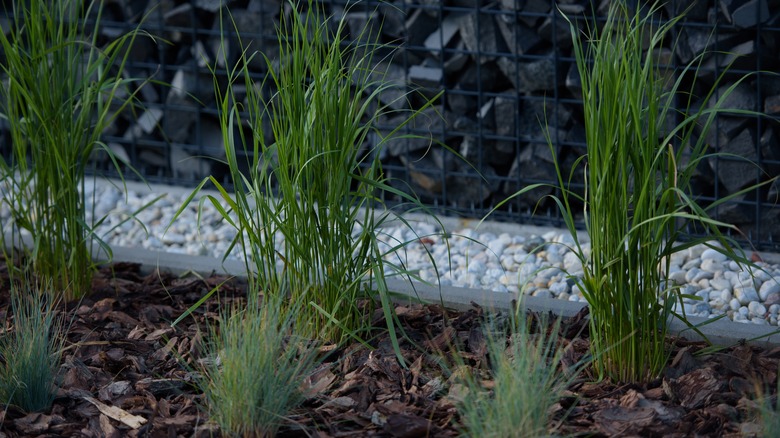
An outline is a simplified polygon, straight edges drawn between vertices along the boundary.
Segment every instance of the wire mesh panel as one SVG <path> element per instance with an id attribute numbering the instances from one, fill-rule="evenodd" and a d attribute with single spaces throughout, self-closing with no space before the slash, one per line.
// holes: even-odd
<path id="1" fill-rule="evenodd" d="M 566 172 L 585 151 L 579 79 L 573 57 L 569 22 L 597 24 L 606 12 L 607 1 L 563 0 L 556 3 L 545 0 L 412 0 L 347 2 L 334 0 L 321 2 L 333 19 L 344 20 L 351 36 L 357 36 L 367 25 L 383 45 L 374 68 L 378 76 L 399 86 L 381 95 L 383 102 L 398 112 L 418 108 L 427 100 L 443 92 L 432 107 L 404 131 L 419 137 L 387 141 L 381 152 L 383 167 L 397 189 L 415 193 L 438 213 L 480 217 L 521 188 L 537 182 L 555 184 L 554 158 Z M 242 50 L 257 51 L 249 67 L 260 83 L 270 67 L 279 62 L 276 30 L 280 19 L 289 13 L 290 4 L 279 0 L 206 0 L 180 1 L 116 0 L 106 2 L 101 28 L 103 43 L 139 24 L 147 35 L 137 38 L 126 72 L 127 77 L 153 78 L 140 89 L 134 111 L 122 114 L 104 136 L 108 145 L 150 181 L 192 186 L 206 176 L 225 177 L 224 146 L 214 99 L 214 85 L 224 85 L 224 70 L 234 66 Z M 694 193 L 703 204 L 775 177 L 780 169 L 780 123 L 780 69 L 780 1 L 729 2 L 702 0 L 669 2 L 655 19 L 662 20 L 683 12 L 687 14 L 658 55 L 670 79 L 680 77 L 697 95 L 704 96 L 729 64 L 731 68 L 720 87 L 730 87 L 742 74 L 752 75 L 735 89 L 726 106 L 763 112 L 767 117 L 721 116 L 709 132 L 701 132 L 713 150 L 728 154 L 702 161 L 693 182 Z M 738 226 L 746 239 L 758 248 L 777 249 L 780 236 L 780 209 L 775 207 L 780 186 L 771 184 L 745 193 L 712 211 L 717 218 Z M 561 224 L 555 205 L 544 196 L 555 192 L 551 185 L 514 198 L 492 214 L 495 219 L 526 223 Z M 400 121 L 391 114 L 380 122 L 372 141 L 377 142 Z M 582 165 L 571 176 L 575 189 L 583 180 Z M 672 126 L 684 117 L 684 108 L 667 122 Z M 683 70 L 690 61 L 701 62 L 694 70 Z M 2 136 L 4 152 L 8 150 L 7 138 Z"/>

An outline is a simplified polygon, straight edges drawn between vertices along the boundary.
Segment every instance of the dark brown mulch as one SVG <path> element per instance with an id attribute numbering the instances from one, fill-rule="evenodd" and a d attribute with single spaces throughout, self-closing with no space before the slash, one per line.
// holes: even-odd
<path id="1" fill-rule="evenodd" d="M 217 318 L 220 305 L 242 299 L 243 284 L 229 280 L 215 297 L 199 308 L 193 317 L 173 328 L 169 324 L 226 277 L 179 277 L 162 273 L 142 274 L 138 265 L 125 263 L 103 268 L 94 280 L 92 295 L 69 307 L 76 315 L 68 332 L 69 346 L 62 361 L 62 387 L 51 410 L 43 413 L 25 413 L 13 407 L 0 412 L 0 436 L 78 436 L 91 437 L 148 436 L 153 437 L 210 436 L 218 431 L 202 408 L 203 399 L 193 383 L 195 377 L 190 371 L 202 354 L 202 329 Z M 290 419 L 280 436 L 346 437 L 359 436 L 396 437 L 457 436 L 459 421 L 451 375 L 441 363 L 453 364 L 452 355 L 457 353 L 475 372 L 488 366 L 480 325 L 482 310 L 476 306 L 467 312 L 448 311 L 436 305 L 408 305 L 395 307 L 409 340 L 401 345 L 409 368 L 399 366 L 387 334 L 378 328 L 370 342 L 373 350 L 357 343 L 327 352 L 326 360 L 309 381 L 307 401 Z M 756 434 L 753 400 L 757 386 L 775 392 L 780 349 L 765 350 L 741 344 L 715 354 L 697 356 L 705 345 L 675 338 L 673 359 L 662 378 L 643 386 L 596 383 L 584 372 L 555 410 L 556 419 L 569 410 L 560 432 L 594 436 L 740 436 Z M 570 364 L 588 350 L 584 313 L 566 322 L 566 329 L 560 340 Z M 8 307 L 7 279 L 0 279 L 0 320 L 5 320 Z M 380 311 L 372 317 L 375 327 L 383 327 Z"/>

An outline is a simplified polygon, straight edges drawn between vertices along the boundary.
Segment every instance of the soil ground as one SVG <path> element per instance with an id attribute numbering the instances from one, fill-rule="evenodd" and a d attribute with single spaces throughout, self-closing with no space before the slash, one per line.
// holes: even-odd
<path id="1" fill-rule="evenodd" d="M 209 422 L 193 370 L 202 354 L 204 328 L 217 322 L 220 306 L 243 301 L 244 284 L 230 280 L 189 318 L 173 328 L 169 324 L 226 277 L 179 277 L 164 273 L 141 274 L 140 265 L 123 263 L 103 268 L 94 278 L 92 295 L 66 307 L 76 315 L 67 333 L 68 344 L 61 366 L 62 383 L 51 411 L 27 414 L 12 406 L 0 411 L 0 437 L 34 436 L 131 437 L 218 436 L 218 428 Z M 439 306 L 415 304 L 395 307 L 408 339 L 401 344 L 409 368 L 399 367 L 380 312 L 370 316 L 375 327 L 370 349 L 358 343 L 323 350 L 326 360 L 307 382 L 307 400 L 290 418 L 279 434 L 284 437 L 458 437 L 460 422 L 451 371 L 453 355 L 459 355 L 473 371 L 485 374 L 489 364 L 481 328 L 483 309 L 476 307 L 466 312 L 450 311 Z M 672 360 L 661 378 L 643 385 L 596 382 L 587 368 L 571 386 L 554 411 L 552 426 L 561 425 L 557 433 L 587 436 L 699 437 L 760 436 L 755 417 L 756 389 L 761 388 L 775 399 L 780 348 L 770 350 L 739 344 L 713 354 L 701 355 L 706 344 L 670 337 L 673 347 Z M 559 342 L 566 352 L 563 366 L 577 362 L 589 349 L 586 313 L 565 321 Z M 0 321 L 10 328 L 8 278 L 0 264 Z"/>

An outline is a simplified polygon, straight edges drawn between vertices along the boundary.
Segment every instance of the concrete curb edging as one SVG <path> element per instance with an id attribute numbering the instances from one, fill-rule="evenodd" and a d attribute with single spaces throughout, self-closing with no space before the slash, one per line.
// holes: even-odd
<path id="1" fill-rule="evenodd" d="M 444 286 L 439 287 L 388 278 L 387 283 L 389 289 L 399 295 L 393 298 L 398 303 L 424 302 L 440 303 L 447 307 L 459 310 L 464 310 L 472 307 L 472 302 L 488 310 L 512 310 L 514 295 L 486 290 Z M 131 262 L 140 263 L 146 272 L 156 269 L 177 273 L 192 271 L 204 275 L 215 273 L 245 277 L 246 269 L 244 263 L 236 260 L 221 261 L 210 257 L 175 254 L 137 248 L 115 247 L 113 253 L 113 262 Z M 700 327 L 701 332 L 715 345 L 726 346 L 745 341 L 755 345 L 766 347 L 780 347 L 780 328 L 746 323 L 736 323 L 726 318 L 719 320 Z M 586 304 L 563 300 L 526 296 L 523 301 L 526 308 L 538 312 L 547 312 L 566 317 L 574 316 Z M 675 335 L 680 334 L 690 340 L 701 340 L 700 336 L 676 318 L 670 321 L 669 333 Z M 689 317 L 690 323 L 697 325 L 707 322 L 708 318 L 698 317 Z"/>

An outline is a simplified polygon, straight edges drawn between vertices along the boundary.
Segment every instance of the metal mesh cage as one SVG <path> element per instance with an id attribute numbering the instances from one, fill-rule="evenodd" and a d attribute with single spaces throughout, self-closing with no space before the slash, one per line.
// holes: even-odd
<path id="1" fill-rule="evenodd" d="M 414 0 L 349 2 L 333 0 L 320 2 L 335 19 L 345 20 L 352 36 L 368 25 L 374 25 L 375 35 L 393 51 L 391 58 L 380 56 L 376 69 L 398 85 L 398 94 L 387 93 L 385 102 L 400 111 L 418 106 L 426 98 L 443 91 L 433 111 L 426 111 L 407 131 L 423 138 L 389 141 L 381 154 L 384 170 L 399 189 L 412 191 L 439 214 L 481 217 L 520 188 L 536 182 L 556 183 L 552 158 L 543 127 L 545 123 L 557 158 L 566 171 L 585 150 L 579 82 L 572 54 L 570 26 L 563 16 L 598 23 L 609 2 L 525 0 Z M 105 141 L 150 181 L 192 186 L 208 175 L 225 177 L 224 152 L 214 99 L 212 67 L 216 69 L 218 82 L 239 55 L 238 32 L 242 44 L 274 60 L 277 45 L 276 24 L 290 4 L 277 0 L 218 0 L 170 1 L 115 0 L 107 3 L 101 26 L 103 43 L 143 22 L 140 27 L 151 36 L 137 39 L 125 75 L 153 79 L 142 87 L 136 111 L 123 114 L 104 135 Z M 780 167 L 779 123 L 780 79 L 776 73 L 780 63 L 780 12 L 776 1 L 724 2 L 710 0 L 693 3 L 672 0 L 657 19 L 663 20 L 688 8 L 686 17 L 674 30 L 674 44 L 657 54 L 675 73 L 700 54 L 703 64 L 684 79 L 698 93 L 704 93 L 731 62 L 733 67 L 725 77 L 726 86 L 745 73 L 753 75 L 733 93 L 728 105 L 766 113 L 766 117 L 719 117 L 714 129 L 702 133 L 715 151 L 733 154 L 705 161 L 693 181 L 693 192 L 703 204 L 776 176 Z M 778 249 L 780 211 L 776 207 L 778 185 L 770 185 L 744 194 L 714 210 L 714 217 L 739 226 L 747 241 L 759 249 Z M 528 223 L 561 225 L 561 217 L 546 196 L 553 188 L 541 188 L 513 199 L 492 214 L 494 219 Z M 257 56 L 249 66 L 260 81 L 268 66 Z M 220 13 L 229 9 L 235 22 L 220 26 Z M 398 121 L 388 116 L 377 127 L 380 133 Z M 7 153 L 10 142 L 5 134 L 1 148 Z M 220 52 L 220 38 L 228 45 L 225 53 Z M 111 174 L 109 163 L 102 163 L 102 171 Z M 414 91 L 407 99 L 397 99 L 406 91 Z M 572 181 L 583 181 L 580 169 Z"/>

